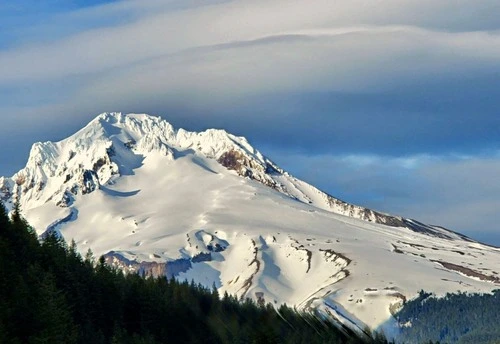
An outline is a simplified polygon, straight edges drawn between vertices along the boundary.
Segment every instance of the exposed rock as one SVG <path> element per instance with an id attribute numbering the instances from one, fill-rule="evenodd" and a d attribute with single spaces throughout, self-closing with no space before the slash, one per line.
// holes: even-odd
<path id="1" fill-rule="evenodd" d="M 164 276 L 170 279 L 170 278 L 178 276 L 180 273 L 188 271 L 191 268 L 193 263 L 198 263 L 212 260 L 211 253 L 200 253 L 191 258 L 182 258 L 164 262 L 148 261 L 144 261 L 140 262 L 136 260 L 131 260 L 124 257 L 120 252 L 111 251 L 104 255 L 106 264 L 120 269 L 125 273 L 137 273 L 142 276 L 149 277 L 155 277 Z"/>
<path id="2" fill-rule="evenodd" d="M 430 260 L 443 266 L 444 268 L 455 271 L 467 276 L 477 278 L 481 280 L 486 281 L 492 282 L 498 284 L 500 284 L 500 278 L 493 276 L 487 275 L 463 266 L 443 261 L 434 260 Z"/>
<path id="3" fill-rule="evenodd" d="M 207 245 L 207 249 L 212 252 L 221 252 L 225 250 L 225 247 L 222 246 L 218 243 L 213 244 L 215 245 Z"/>
<path id="4" fill-rule="evenodd" d="M 393 247 L 393 252 L 400 254 L 404 254 L 404 251 L 400 250 L 396 245 L 392 244 L 391 244 Z"/>
<path id="5" fill-rule="evenodd" d="M 57 196 L 59 197 L 55 199 L 55 202 L 57 206 L 62 207 L 68 207 L 73 203 L 74 199 L 74 197 L 67 191 L 65 191 Z"/>
<path id="6" fill-rule="evenodd" d="M 398 292 L 390 294 L 390 295 L 398 299 L 398 301 L 390 304 L 389 306 L 389 310 L 392 315 L 395 316 L 397 313 L 404 305 L 407 301 L 407 297 L 402 294 Z"/>
<path id="7" fill-rule="evenodd" d="M 84 170 L 79 179 L 79 186 L 81 191 L 83 195 L 88 194 L 100 188 L 100 185 L 97 174 L 94 171 L 90 170 Z"/>
<path id="8" fill-rule="evenodd" d="M 4 202 L 8 200 L 13 196 L 12 193 L 12 187 L 6 179 L 2 177 L 1 179 L 0 177 L 0 200 Z"/>
<path id="9" fill-rule="evenodd" d="M 249 267 L 253 265 L 256 267 L 254 272 L 243 282 L 243 286 L 237 291 L 239 292 L 243 290 L 244 291 L 240 294 L 241 296 L 241 300 L 243 300 L 247 294 L 253 283 L 253 279 L 256 274 L 260 271 L 261 267 L 261 263 L 259 259 L 258 258 L 258 253 L 259 251 L 254 240 L 252 239 L 251 241 L 253 249 L 253 257 L 252 261 L 248 264 Z"/>
<path id="10" fill-rule="evenodd" d="M 263 165 L 255 159 L 250 158 L 241 152 L 233 149 L 222 154 L 217 161 L 223 166 L 230 170 L 234 170 L 238 175 L 252 179 L 288 195 L 289 194 L 284 187 L 273 179 L 269 174 L 279 174 L 283 172 L 278 168 L 268 161 Z"/>
<path id="11" fill-rule="evenodd" d="M 102 167 L 110 163 L 110 161 L 108 156 L 100 158 L 93 164 L 93 166 L 92 170 L 97 173 Z"/>
<path id="12" fill-rule="evenodd" d="M 407 228 L 415 232 L 427 234 L 428 235 L 445 239 L 453 239 L 452 234 L 458 234 L 449 230 L 439 227 L 430 226 L 417 221 L 400 217 L 385 214 L 362 207 L 354 205 L 328 195 L 327 198 L 330 206 L 334 211 L 347 216 L 358 218 L 365 221 L 381 224 L 393 227 L 400 227 Z M 459 235 L 465 240 L 471 240 L 465 236 Z M 444 231 L 451 232 L 448 234 Z"/>
<path id="13" fill-rule="evenodd" d="M 351 259 L 340 253 L 334 251 L 330 249 L 321 249 L 318 251 L 324 252 L 325 258 L 327 262 L 334 262 L 337 264 L 342 265 L 346 267 L 352 262 Z"/>
<path id="14" fill-rule="evenodd" d="M 308 273 L 309 272 L 311 267 L 312 251 L 308 250 L 309 249 L 304 248 L 304 245 L 301 245 L 296 239 L 290 238 L 297 246 L 292 245 L 291 247 L 298 251 L 300 251 L 305 252 L 307 259 L 307 268 L 306 273 Z M 311 239 L 307 239 L 305 240 L 309 240 Z"/>
<path id="15" fill-rule="evenodd" d="M 246 176 L 250 177 L 252 174 L 251 170 L 252 168 L 261 170 L 262 168 L 260 165 L 256 164 L 245 156 L 245 155 L 240 152 L 235 150 L 231 150 L 222 154 L 218 161 L 222 165 L 227 168 L 231 170 L 235 170 L 238 174 L 242 176 Z"/>
<path id="16" fill-rule="evenodd" d="M 39 182 L 38 182 L 36 190 L 38 192 L 42 191 L 45 186 L 45 182 L 41 181 Z"/>

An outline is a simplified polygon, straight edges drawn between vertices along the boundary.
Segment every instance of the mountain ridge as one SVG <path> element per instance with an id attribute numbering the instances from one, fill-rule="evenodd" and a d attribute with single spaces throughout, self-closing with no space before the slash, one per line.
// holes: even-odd
<path id="1" fill-rule="evenodd" d="M 463 239 L 471 240 L 465 236 L 442 227 L 423 224 L 418 221 L 384 213 L 349 203 L 334 197 L 292 176 L 250 145 L 245 137 L 233 135 L 222 129 L 210 129 L 200 132 L 190 132 L 181 128 L 176 130 L 171 124 L 161 118 L 142 114 L 102 113 L 81 130 L 68 138 L 56 143 L 48 141 L 43 143 L 35 143 L 31 149 L 26 167 L 10 178 L 0 177 L 0 199 L 7 201 L 16 195 L 17 189 L 13 184 L 24 185 L 23 190 L 26 196 L 21 198 L 21 204 L 26 207 L 30 201 L 23 202 L 23 198 L 33 199 L 43 202 L 54 200 L 57 205 L 68 206 L 77 193 L 86 194 L 111 181 L 117 175 L 130 173 L 129 168 L 121 169 L 112 158 L 115 148 L 124 145 L 138 154 L 146 154 L 157 151 L 171 159 L 174 159 L 174 150 L 195 148 L 209 158 L 216 159 L 222 166 L 235 171 L 241 176 L 253 179 L 282 193 L 303 202 L 307 202 L 321 209 L 371 222 L 384 224 L 394 227 L 403 227 L 450 239 L 454 235 L 460 235 Z M 82 151 L 87 153 L 86 160 L 79 162 L 80 169 L 70 174 L 66 173 L 63 184 L 73 182 L 71 187 L 59 189 L 44 199 L 38 194 L 46 187 L 47 179 L 66 172 L 66 164 Z M 281 183 L 271 176 L 273 173 L 287 177 L 310 188 L 322 198 L 322 202 L 313 202 L 308 195 L 301 190 L 295 195 Z M 128 129 L 128 135 L 120 137 L 122 143 L 110 138 L 117 134 L 117 127 L 121 125 Z M 295 183 L 289 189 L 298 189 Z M 63 153 L 67 155 L 67 161 L 64 161 Z M 78 180 L 72 180 L 75 174 Z M 62 159 L 62 170 L 58 168 L 61 164 Z"/>

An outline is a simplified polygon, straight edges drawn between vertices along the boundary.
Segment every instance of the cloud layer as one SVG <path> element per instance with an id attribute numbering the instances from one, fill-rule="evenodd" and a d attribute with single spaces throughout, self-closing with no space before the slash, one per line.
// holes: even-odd
<path id="1" fill-rule="evenodd" d="M 1 112 L 15 114 L 18 121 L 45 121 L 48 116 L 55 122 L 67 121 L 68 116 L 82 124 L 96 114 L 105 110 L 144 111 L 164 114 L 173 122 L 182 125 L 196 123 L 201 127 L 229 125 L 228 129 L 252 136 L 259 141 L 271 136 L 268 128 L 282 127 L 301 141 L 320 150 L 325 144 L 354 152 L 392 150 L 391 154 L 420 153 L 432 148 L 447 149 L 449 140 L 460 149 L 473 150 L 485 145 L 492 147 L 498 143 L 499 120 L 496 111 L 500 87 L 500 46 L 499 21 L 493 13 L 498 6 L 496 1 L 470 2 L 392 1 L 373 2 L 291 1 L 135 1 L 131 0 L 47 15 L 50 19 L 35 26 L 39 34 L 24 33 L 26 43 L 10 46 L 0 52 Z M 339 145 L 356 132 L 362 139 L 352 144 Z M 400 150 L 394 150 L 391 140 L 403 143 Z M 298 130 L 303 128 L 317 135 L 313 137 Z M 247 131 L 249 125 L 263 136 Z M 376 146 L 367 148 L 366 141 L 373 142 Z M 65 33 L 54 34 L 54 27 Z M 471 139 L 457 142 L 464 135 Z M 283 140 L 283 130 L 276 135 Z"/>
<path id="2" fill-rule="evenodd" d="M 493 209 L 500 201 L 485 185 L 495 184 L 494 176 L 488 170 L 497 170 L 500 129 L 498 110 L 500 90 L 500 4 L 497 0 L 472 1 L 388 0 L 379 1 L 281 0 L 190 1 L 128 0 L 79 6 L 77 1 L 63 8 L 58 1 L 40 2 L 20 0 L 17 7 L 0 4 L 0 146 L 0 175 L 11 174 L 20 168 L 33 141 L 62 139 L 80 127 L 97 114 L 106 111 L 145 112 L 163 115 L 175 125 L 196 130 L 219 126 L 246 137 L 265 152 L 269 147 L 278 161 L 286 161 L 292 173 L 296 171 L 320 185 L 334 195 L 339 188 L 346 197 L 377 208 L 459 228 L 493 229 L 494 220 L 500 220 Z M 308 166 L 324 166 L 327 172 L 334 162 L 338 173 L 302 171 L 302 162 Z M 402 163 L 423 156 L 435 158 L 410 170 Z M 367 162 L 366 157 L 380 157 L 354 170 L 346 155 Z M 463 183 L 468 193 L 455 194 Z M 483 172 L 481 185 L 476 178 L 479 168 Z M 441 190 L 438 196 L 424 190 Z M 459 199 L 470 199 L 469 203 L 458 203 Z"/>

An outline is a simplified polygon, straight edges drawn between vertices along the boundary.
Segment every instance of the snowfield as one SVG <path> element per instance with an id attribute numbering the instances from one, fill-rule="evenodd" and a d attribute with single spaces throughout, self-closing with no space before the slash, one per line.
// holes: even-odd
<path id="1" fill-rule="evenodd" d="M 68 241 L 74 239 L 83 255 L 89 248 L 97 255 L 106 255 L 107 261 L 128 271 L 151 275 L 164 275 L 199 282 L 209 287 L 215 284 L 220 291 L 270 302 L 276 305 L 284 303 L 333 317 L 350 328 L 362 330 L 366 325 L 373 329 L 391 321 L 391 316 L 405 300 L 415 297 L 421 289 L 440 295 L 454 291 L 487 292 L 500 287 L 500 250 L 439 227 L 425 225 L 416 221 L 383 214 L 343 202 L 288 174 L 251 146 L 244 138 L 234 136 L 222 130 L 209 130 L 199 133 L 177 130 L 161 118 L 140 114 L 111 113 L 101 115 L 76 134 L 60 142 L 37 143 L 33 147 L 26 167 L 11 178 L 0 178 L 0 197 L 9 208 L 18 196 L 26 217 L 40 236 L 49 231 L 57 231 Z"/>

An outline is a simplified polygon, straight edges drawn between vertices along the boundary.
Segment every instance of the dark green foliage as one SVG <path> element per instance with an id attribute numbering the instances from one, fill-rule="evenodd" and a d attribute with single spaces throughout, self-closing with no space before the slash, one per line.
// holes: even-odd
<path id="1" fill-rule="evenodd" d="M 17 207 L 12 220 L 8 219 L 5 209 L 0 204 L 0 343 L 96 343 L 145 344 L 168 343 L 298 343 L 360 343 L 364 342 L 354 337 L 349 338 L 330 323 L 322 321 L 310 315 L 300 314 L 284 306 L 277 311 L 270 305 L 258 305 L 249 300 L 242 302 L 232 296 L 226 294 L 220 299 L 216 288 L 209 289 L 193 283 L 183 283 L 163 278 L 145 279 L 136 275 L 124 275 L 104 264 L 104 260 L 100 258 L 96 264 L 91 251 L 83 258 L 78 254 L 74 241 L 68 247 L 64 241 L 54 233 L 47 235 L 40 244 L 35 233 L 22 218 Z"/>
<path id="2" fill-rule="evenodd" d="M 399 322 L 403 324 L 407 323 L 412 325 L 402 327 L 399 339 L 407 343 L 422 343 L 431 341 L 438 341 L 442 343 L 457 343 L 461 344 L 471 343 L 500 344 L 500 290 L 496 290 L 491 294 L 468 294 L 464 293 L 448 294 L 442 298 L 436 298 L 427 293 L 421 291 L 419 297 L 407 303 L 397 315 Z"/>

